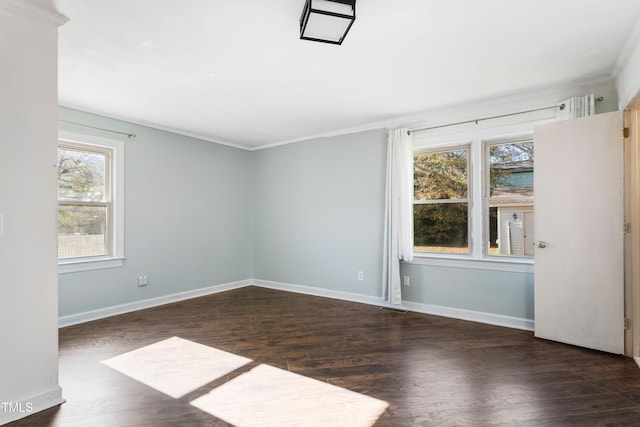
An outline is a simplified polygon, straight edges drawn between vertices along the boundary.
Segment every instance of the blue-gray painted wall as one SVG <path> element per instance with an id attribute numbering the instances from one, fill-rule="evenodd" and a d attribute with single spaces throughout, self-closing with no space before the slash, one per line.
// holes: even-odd
<path id="1" fill-rule="evenodd" d="M 63 316 L 205 287 L 242 280 L 250 278 L 251 164 L 251 152 L 60 107 L 60 119 L 111 129 L 134 133 L 138 136 L 132 139 L 103 132 L 61 123 L 61 128 L 74 132 L 96 135 L 107 138 L 120 138 L 125 140 L 125 267 L 59 274 L 59 315 Z M 149 286 L 136 287 L 136 278 L 140 275 L 149 275 Z"/>
<path id="2" fill-rule="evenodd" d="M 382 241 L 386 160 L 386 133 L 383 129 L 313 140 L 256 151 L 254 160 L 253 251 L 253 276 L 257 279 L 379 296 L 382 271 Z M 357 281 L 357 271 L 364 271 L 364 281 Z"/>
<path id="3" fill-rule="evenodd" d="M 253 278 L 362 294 L 375 297 L 381 297 L 382 238 L 386 164 L 386 131 L 380 130 L 307 141 L 255 152 L 255 183 L 253 233 Z M 403 300 L 424 304 L 436 305 L 528 319 L 533 319 L 533 274 L 412 264 L 402 264 L 401 274 L 410 276 L 411 286 L 402 288 Z M 355 275 L 358 270 L 365 271 L 365 282 L 358 282 Z"/>
<path id="4" fill-rule="evenodd" d="M 125 141 L 125 267 L 60 275 L 60 316 L 68 315 L 251 278 L 379 297 L 381 293 L 383 212 L 386 163 L 386 131 L 382 129 L 311 140 L 251 152 L 61 107 L 61 119 L 137 133 L 137 138 Z M 533 274 L 407 264 L 402 266 L 402 274 L 411 276 L 411 287 L 403 287 L 404 298 L 408 301 L 531 319 L 533 315 Z M 105 133 L 64 125 L 63 129 L 107 137 Z M 140 288 L 135 285 L 137 275 L 149 275 L 149 286 Z M 357 271 L 364 271 L 364 281 L 357 281 Z"/>
<path id="5" fill-rule="evenodd" d="M 459 268 L 410 264 L 402 264 L 401 269 L 401 275 L 409 275 L 411 286 L 402 286 L 403 300 L 414 302 L 481 312 L 532 320 L 534 313 L 534 291 L 533 274 L 515 272 L 465 268 Z"/>

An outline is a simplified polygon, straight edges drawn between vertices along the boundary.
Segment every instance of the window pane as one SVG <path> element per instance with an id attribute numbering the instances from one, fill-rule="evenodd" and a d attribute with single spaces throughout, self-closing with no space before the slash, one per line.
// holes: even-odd
<path id="1" fill-rule="evenodd" d="M 63 205 L 58 207 L 58 258 L 67 258 L 108 255 L 109 249 L 106 238 L 107 222 L 107 207 L 103 206 L 67 206 Z"/>
<path id="2" fill-rule="evenodd" d="M 414 250 L 418 251 L 448 253 L 469 254 L 468 239 L 468 203 L 439 203 L 435 204 L 414 204 Z"/>
<path id="3" fill-rule="evenodd" d="M 533 219 L 534 165 L 534 152 L 533 141 L 520 141 L 507 143 L 490 145 L 488 158 L 489 176 L 489 230 L 488 255 L 529 257 L 533 255 L 534 228 Z"/>
<path id="4" fill-rule="evenodd" d="M 490 207 L 489 212 L 489 255 L 513 256 L 528 257 L 534 255 L 534 213 L 533 206 L 502 205 L 495 207 Z"/>
<path id="5" fill-rule="evenodd" d="M 66 201 L 105 201 L 105 190 L 106 186 L 105 177 L 105 168 L 107 161 L 105 154 L 81 151 L 69 149 L 58 148 L 58 199 Z"/>
<path id="6" fill-rule="evenodd" d="M 418 153 L 414 155 L 414 199 L 419 200 L 460 199 L 466 199 L 468 191 L 468 180 L 467 176 L 468 164 L 468 149 L 464 148 L 444 152 L 428 153 Z"/>
<path id="7" fill-rule="evenodd" d="M 533 141 L 525 141 L 521 142 L 492 145 L 489 148 L 490 197 L 504 197 L 533 196 L 533 185 L 534 163 Z"/>

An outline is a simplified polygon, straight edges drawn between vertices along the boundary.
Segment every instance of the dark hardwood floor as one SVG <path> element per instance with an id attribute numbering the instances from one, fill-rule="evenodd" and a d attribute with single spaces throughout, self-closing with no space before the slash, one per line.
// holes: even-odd
<path id="1" fill-rule="evenodd" d="M 404 314 L 361 304 L 252 287 L 236 290 L 60 329 L 60 381 L 67 403 L 10 424 L 14 426 L 209 426 L 229 424 L 189 404 L 194 399 L 228 382 L 258 365 L 265 364 L 331 384 L 387 402 L 389 406 L 377 421 L 376 426 L 466 426 L 509 425 L 543 426 L 640 425 L 640 370 L 631 359 L 534 338 L 530 332 L 409 312 Z M 178 337 L 251 359 L 250 363 L 180 398 L 173 398 L 104 365 L 101 361 L 171 337 Z"/>

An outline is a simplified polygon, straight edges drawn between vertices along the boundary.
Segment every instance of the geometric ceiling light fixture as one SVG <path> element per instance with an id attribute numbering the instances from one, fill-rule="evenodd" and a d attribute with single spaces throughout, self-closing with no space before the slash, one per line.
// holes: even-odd
<path id="1" fill-rule="evenodd" d="M 355 19 L 355 0 L 306 0 L 304 8 L 300 20 L 300 38 L 302 39 L 340 45 L 351 27 Z"/>

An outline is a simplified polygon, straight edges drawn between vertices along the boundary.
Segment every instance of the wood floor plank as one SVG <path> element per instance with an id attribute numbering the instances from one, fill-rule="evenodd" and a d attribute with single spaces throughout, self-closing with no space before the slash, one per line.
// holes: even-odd
<path id="1" fill-rule="evenodd" d="M 193 406 L 191 402 L 211 392 L 219 392 L 255 368 L 266 366 L 293 373 L 385 402 L 387 406 L 375 426 L 530 425 L 535 426 L 578 425 L 582 426 L 640 425 L 640 370 L 631 359 L 534 338 L 530 332 L 410 312 L 403 314 L 367 305 L 254 287 L 235 290 L 60 329 L 60 381 L 67 403 L 10 424 L 14 426 L 82 427 L 87 426 L 228 426 L 226 421 Z M 214 379 L 178 398 L 171 397 L 105 365 L 102 361 L 172 338 L 176 337 L 246 358 L 251 361 L 240 368 Z"/>

